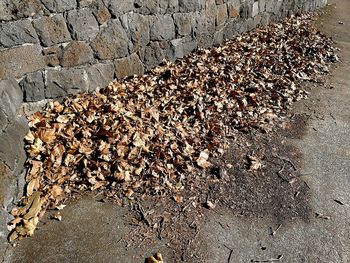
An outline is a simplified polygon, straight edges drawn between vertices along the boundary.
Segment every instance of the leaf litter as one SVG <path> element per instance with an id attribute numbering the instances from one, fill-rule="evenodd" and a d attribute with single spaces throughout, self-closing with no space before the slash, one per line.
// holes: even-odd
<path id="1" fill-rule="evenodd" d="M 161 65 L 143 75 L 112 82 L 106 88 L 98 90 L 91 94 L 83 93 L 67 98 L 63 102 L 55 101 L 48 104 L 45 110 L 29 117 L 30 130 L 25 138 L 29 169 L 27 175 L 26 194 L 12 211 L 14 219 L 8 226 L 11 233 L 9 237 L 10 241 L 33 235 L 38 223 L 47 210 L 64 208 L 65 200 L 76 193 L 90 191 L 104 193 L 107 197 L 117 201 L 119 205 L 132 203 L 147 196 L 173 196 L 173 201 L 183 203 L 183 192 L 194 191 L 196 182 L 203 179 L 203 170 L 211 168 L 210 158 L 220 158 L 228 148 L 227 139 L 252 129 L 270 132 L 294 102 L 307 97 L 308 93 L 300 86 L 303 81 L 319 82 L 320 76 L 329 72 L 328 64 L 338 60 L 331 40 L 312 27 L 310 15 L 297 16 L 293 16 L 278 23 L 254 30 L 237 37 L 219 46 L 207 49 L 200 49 L 180 60 L 173 62 L 164 61 Z M 258 170 L 263 166 L 258 156 L 248 156 L 249 170 Z M 62 217 L 58 210 L 52 217 L 60 221 Z M 216 206 L 211 200 L 207 206 L 212 209 Z"/>

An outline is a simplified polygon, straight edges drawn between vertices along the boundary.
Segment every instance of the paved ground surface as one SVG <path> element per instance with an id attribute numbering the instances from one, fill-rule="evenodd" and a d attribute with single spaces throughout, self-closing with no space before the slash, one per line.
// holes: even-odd
<path id="1" fill-rule="evenodd" d="M 342 61 L 332 73 L 326 86 L 314 89 L 310 100 L 300 102 L 294 110 L 297 115 L 307 116 L 308 122 L 305 135 L 300 139 L 289 139 L 288 143 L 297 147 L 303 153 L 303 165 L 299 167 L 304 175 L 303 179 L 310 188 L 311 195 L 309 201 L 312 212 L 309 221 L 296 220 L 277 226 L 273 218 L 250 218 L 233 216 L 230 211 L 220 209 L 207 212 L 205 223 L 194 240 L 207 256 L 207 262 L 233 262 L 273 262 L 272 260 L 283 262 L 350 262 L 350 137 L 350 2 L 346 0 L 332 0 L 327 8 L 331 11 L 316 22 L 320 29 L 334 38 L 341 49 L 340 54 Z M 50 220 L 40 226 L 34 237 L 21 241 L 16 248 L 9 247 L 3 263 L 28 262 L 142 262 L 142 259 L 156 251 L 168 254 L 166 240 L 148 244 L 139 248 L 125 248 L 121 241 L 126 236 L 131 234 L 128 225 L 128 211 L 109 203 L 98 202 L 90 198 L 84 198 L 78 201 L 73 201 L 62 211 L 63 221 L 59 222 Z M 275 231 L 275 235 L 271 235 L 271 229 Z"/>
<path id="2" fill-rule="evenodd" d="M 350 2 L 346 0 L 332 0 L 327 8 L 332 11 L 327 15 L 322 16 L 316 23 L 320 30 L 333 37 L 341 51 L 339 52 L 342 62 L 332 73 L 326 88 L 316 89 L 312 93 L 310 100 L 299 103 L 295 109 L 295 114 L 304 114 L 309 117 L 306 134 L 302 139 L 290 140 L 290 143 L 298 147 L 303 155 L 302 173 L 306 174 L 304 178 L 310 188 L 311 195 L 310 204 L 313 212 L 309 222 L 291 222 L 280 227 L 273 237 L 271 233 L 270 226 L 275 230 L 278 226 L 274 225 L 272 220 L 239 218 L 230 216 L 229 213 L 222 212 L 219 216 L 216 212 L 209 216 L 205 227 L 201 232 L 203 241 L 210 245 L 210 262 L 228 262 L 229 255 L 232 248 L 231 262 L 265 262 L 282 257 L 280 262 L 350 262 L 350 153 L 350 18 Z M 317 218 L 315 212 L 324 215 Z M 344 205 L 340 204 L 333 200 L 341 201 Z"/>

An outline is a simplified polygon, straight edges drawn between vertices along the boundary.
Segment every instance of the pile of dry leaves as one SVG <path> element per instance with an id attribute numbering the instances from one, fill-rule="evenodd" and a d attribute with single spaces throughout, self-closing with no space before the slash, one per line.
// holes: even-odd
<path id="1" fill-rule="evenodd" d="M 280 23 L 246 33 L 218 47 L 207 49 L 201 49 L 179 61 L 167 62 L 144 75 L 113 82 L 106 88 L 90 94 L 79 94 L 60 102 L 50 102 L 45 111 L 35 114 L 29 118 L 30 131 L 26 137 L 29 171 L 27 175 L 26 195 L 21 201 L 20 206 L 11 212 L 15 219 L 8 225 L 11 231 L 10 240 L 20 239 L 33 234 L 39 220 L 47 209 L 62 209 L 65 198 L 77 191 L 102 191 L 116 200 L 129 199 L 147 194 L 172 194 L 177 202 L 181 202 L 181 192 L 189 188 L 196 170 L 208 168 L 210 158 L 219 156 L 225 152 L 225 140 L 237 132 L 255 128 L 269 132 L 275 119 L 283 114 L 293 101 L 306 97 L 307 93 L 299 88 L 302 80 L 316 80 L 317 76 L 328 72 L 327 63 L 337 60 L 331 40 L 318 32 L 310 25 L 310 17 L 291 17 Z M 59 210 L 54 216 L 60 220 Z"/>

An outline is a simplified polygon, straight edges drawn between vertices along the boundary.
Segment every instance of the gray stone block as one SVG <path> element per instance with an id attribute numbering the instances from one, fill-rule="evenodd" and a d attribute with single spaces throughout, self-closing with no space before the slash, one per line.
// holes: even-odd
<path id="1" fill-rule="evenodd" d="M 183 39 L 175 39 L 171 41 L 171 45 L 174 55 L 175 58 L 183 58 L 184 56 Z"/>
<path id="2" fill-rule="evenodd" d="M 0 46 L 6 47 L 10 47 L 20 45 L 27 43 L 38 43 L 38 37 L 30 21 L 28 20 L 20 20 L 16 21 L 3 23 L 0 23 Z"/>
<path id="3" fill-rule="evenodd" d="M 225 23 L 228 17 L 228 11 L 227 6 L 226 4 L 222 4 L 217 6 L 216 17 L 216 26 L 221 25 Z"/>
<path id="4" fill-rule="evenodd" d="M 135 8 L 135 12 L 137 12 L 145 15 L 149 15 L 166 14 L 169 8 L 170 3 L 171 5 L 175 4 L 173 2 L 175 1 L 163 0 L 136 0 L 134 4 Z M 172 9 L 175 10 L 174 6 L 171 6 Z"/>
<path id="5" fill-rule="evenodd" d="M 98 34 L 96 38 L 92 41 L 91 46 L 93 50 L 98 58 L 103 60 L 119 58 L 127 56 L 129 53 L 129 46 L 131 43 L 125 30 L 122 26 L 120 20 L 111 20 L 103 30 Z"/>
<path id="6" fill-rule="evenodd" d="M 2 111 L 4 115 L 6 115 L 9 122 L 13 122 L 12 121 L 18 113 L 23 99 L 23 97 L 21 89 L 16 80 L 11 78 L 12 79 L 0 80 L 0 111 Z"/>
<path id="7" fill-rule="evenodd" d="M 6 164 L 2 161 L 0 159 L 0 217 L 5 214 L 2 212 L 6 212 L 2 209 L 6 209 L 16 197 L 17 188 L 16 185 L 16 177 Z M 1 225 L 0 228 L 0 238 L 2 233 L 6 233 L 8 232 L 3 230 Z M 0 224 L 5 226 L 4 221 L 0 221 L 4 223 Z M 7 236 L 6 234 L 5 237 Z"/>
<path id="8" fill-rule="evenodd" d="M 44 68 L 45 64 L 44 58 L 41 52 L 41 47 L 38 45 L 25 45 L 27 46 L 22 46 L 4 50 L 0 51 L 0 80 L 10 77 L 14 77 L 18 78 L 24 75 Z"/>
<path id="9" fill-rule="evenodd" d="M 62 14 L 52 16 L 48 17 L 49 16 L 42 17 L 36 20 L 34 20 L 33 24 L 39 37 L 41 43 L 45 46 L 51 46 L 51 45 L 69 41 L 71 37 L 64 19 Z"/>
<path id="10" fill-rule="evenodd" d="M 179 0 L 168 0 L 168 6 L 167 13 L 175 13 L 179 12 Z"/>
<path id="11" fill-rule="evenodd" d="M 57 98 L 66 96 L 69 94 L 75 94 L 81 91 L 88 92 L 88 77 L 85 69 L 81 68 L 63 68 L 61 69 L 57 68 L 52 68 L 47 70 L 46 77 L 46 81 L 45 98 Z"/>
<path id="12" fill-rule="evenodd" d="M 97 89 L 98 88 L 103 88 L 107 86 L 114 78 L 115 69 L 114 66 L 113 62 L 109 62 L 105 63 L 99 63 L 91 66 L 86 69 L 87 73 L 88 85 L 88 91 L 91 92 Z"/>
<path id="13" fill-rule="evenodd" d="M 4 162 L 14 174 L 18 174 L 23 168 L 26 158 L 26 154 L 24 150 L 24 140 L 23 142 L 24 137 L 29 130 L 26 118 L 25 117 L 17 116 L 12 123 L 7 126 L 5 130 L 0 133 L 0 160 Z"/>
<path id="14" fill-rule="evenodd" d="M 191 18 L 191 14 L 183 13 L 185 14 L 179 13 L 173 15 L 175 24 L 176 32 L 177 35 L 184 36 L 190 35 L 192 30 Z"/>
<path id="15" fill-rule="evenodd" d="M 76 0 L 41 0 L 45 7 L 52 12 L 59 13 L 69 10 L 75 9 L 77 7 L 77 3 Z"/>
<path id="16" fill-rule="evenodd" d="M 201 10 L 201 1 L 199 0 L 179 0 L 179 8 L 180 12 L 193 12 Z"/>
<path id="17" fill-rule="evenodd" d="M 173 19 L 171 15 L 167 14 L 168 15 L 157 15 L 155 20 L 152 25 L 150 29 L 150 36 L 151 40 L 156 41 L 163 40 L 167 40 L 174 39 L 175 37 L 175 27 Z"/>
<path id="18" fill-rule="evenodd" d="M 163 50 L 158 42 L 152 42 L 145 48 L 144 53 L 144 63 L 146 70 L 147 70 L 159 64 L 165 57 L 164 51 Z"/>
<path id="19" fill-rule="evenodd" d="M 25 76 L 20 83 L 21 89 L 22 87 L 24 97 L 24 101 L 29 102 L 39 101 L 45 99 L 45 89 L 44 76 L 44 72 L 42 71 L 36 71 L 38 72 L 31 73 Z"/>
<path id="20" fill-rule="evenodd" d="M 139 75 L 143 75 L 144 73 L 144 69 L 142 61 L 141 61 L 136 53 L 134 53 L 129 56 L 130 57 L 115 60 L 114 62 L 115 66 L 115 74 L 118 79 L 120 79 L 127 76 Z"/>
<path id="21" fill-rule="evenodd" d="M 99 31 L 99 26 L 97 21 L 91 9 L 87 8 L 86 9 L 74 10 L 68 12 L 67 16 L 67 20 L 68 28 L 73 38 L 73 39 L 83 41 L 90 41 L 94 38 L 95 38 Z"/>
<path id="22" fill-rule="evenodd" d="M 127 23 L 126 27 L 129 34 L 133 43 L 133 51 L 135 51 L 142 47 L 145 47 L 150 41 L 150 16 L 147 16 L 135 13 L 131 13 L 126 15 Z"/>
<path id="23" fill-rule="evenodd" d="M 93 59 L 93 52 L 91 48 L 88 44 L 84 42 L 72 41 L 66 46 L 62 49 L 60 58 L 60 62 L 61 66 L 66 67 L 71 67 L 80 65 L 85 64 L 92 61 Z"/>
<path id="24" fill-rule="evenodd" d="M 120 1 L 112 0 L 108 0 L 108 8 L 111 14 L 115 17 L 120 17 L 120 16 L 133 10 L 134 8 L 134 0 L 126 0 Z"/>

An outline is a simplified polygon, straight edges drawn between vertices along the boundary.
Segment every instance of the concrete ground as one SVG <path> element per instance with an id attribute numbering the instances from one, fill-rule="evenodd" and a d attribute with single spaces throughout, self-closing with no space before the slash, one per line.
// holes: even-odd
<path id="1" fill-rule="evenodd" d="M 207 256 L 207 263 L 237 262 L 350 262 L 350 136 L 350 2 L 346 0 L 331 0 L 327 8 L 331 11 L 328 15 L 324 15 L 316 22 L 320 30 L 333 37 L 341 51 L 340 56 L 342 61 L 329 77 L 328 89 L 323 87 L 314 90 L 309 100 L 300 102 L 295 109 L 296 113 L 311 115 L 306 134 L 302 139 L 296 139 L 288 141 L 303 152 L 303 164 L 301 168 L 304 180 L 310 188 L 311 196 L 309 201 L 313 212 L 309 222 L 295 220 L 279 227 L 274 224 L 272 219 L 252 219 L 234 216 L 228 211 L 210 211 L 195 241 Z M 160 241 L 139 249 L 128 248 L 120 244 L 123 237 L 131 234 L 126 210 L 109 203 L 97 202 L 89 197 L 73 202 L 62 211 L 63 218 L 62 222 L 50 220 L 40 226 L 34 237 L 23 240 L 15 248 L 9 247 L 2 263 L 37 262 L 142 262 L 145 257 L 158 250 L 167 255 L 166 241 Z M 271 228 L 275 231 L 275 235 L 271 235 Z M 165 262 L 171 262 L 170 258 Z"/>
<path id="2" fill-rule="evenodd" d="M 208 244 L 210 258 L 209 262 L 227 262 L 232 249 L 231 262 L 345 262 L 350 262 L 350 135 L 350 2 L 346 0 L 331 0 L 327 9 L 331 11 L 327 15 L 323 15 L 316 23 L 320 30 L 333 38 L 340 49 L 341 62 L 331 75 L 328 84 L 328 88 L 316 88 L 308 101 L 303 101 L 296 105 L 295 113 L 300 114 L 306 113 L 311 116 L 306 135 L 301 140 L 290 140 L 290 143 L 299 148 L 303 155 L 302 175 L 310 188 L 311 194 L 310 205 L 314 214 L 309 222 L 293 222 L 281 226 L 273 237 L 271 233 L 270 226 L 274 231 L 277 227 L 270 220 L 239 218 L 231 216 L 227 212 L 220 215 L 212 213 L 201 233 L 206 233 L 200 238 Z"/>

